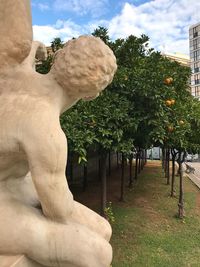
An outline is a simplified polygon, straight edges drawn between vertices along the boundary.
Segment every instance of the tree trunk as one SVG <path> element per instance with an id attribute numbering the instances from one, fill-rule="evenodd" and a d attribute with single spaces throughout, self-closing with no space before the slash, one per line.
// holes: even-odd
<path id="1" fill-rule="evenodd" d="M 136 181 L 138 177 L 138 152 L 136 152 L 135 166 L 135 177 L 134 177 Z"/>
<path id="2" fill-rule="evenodd" d="M 171 150 L 167 149 L 167 167 L 166 171 L 167 185 L 170 185 L 170 151 Z"/>
<path id="3" fill-rule="evenodd" d="M 88 176 L 87 166 L 88 165 L 84 164 L 83 169 L 84 172 L 83 177 L 83 191 L 85 192 L 88 184 L 88 180 L 87 177 L 88 179 L 87 174 Z"/>
<path id="4" fill-rule="evenodd" d="M 105 210 L 107 202 L 107 181 L 106 170 L 107 156 L 107 152 L 102 152 L 101 155 L 101 165 L 100 163 L 101 171 L 101 215 L 105 217 Z"/>
<path id="5" fill-rule="evenodd" d="M 137 154 L 139 154 L 138 167 L 138 174 L 140 174 L 141 170 L 141 151 L 139 149 L 139 153 Z"/>
<path id="6" fill-rule="evenodd" d="M 133 184 L 133 169 L 132 171 L 133 163 L 133 155 L 131 154 L 129 158 L 129 187 L 132 188 Z"/>
<path id="7" fill-rule="evenodd" d="M 108 157 L 108 174 L 110 177 L 111 173 L 111 154 L 109 150 Z"/>
<path id="8" fill-rule="evenodd" d="M 145 166 L 147 163 L 147 149 L 145 149 Z"/>
<path id="9" fill-rule="evenodd" d="M 179 192 L 179 196 L 178 211 L 178 217 L 181 219 L 183 219 L 184 215 L 185 215 L 184 210 L 183 195 L 183 177 L 182 162 L 178 163 L 180 164 L 180 168 L 179 166 L 180 171 Z"/>
<path id="10" fill-rule="evenodd" d="M 179 176 L 180 180 L 179 181 L 179 195 L 178 212 L 178 218 L 183 219 L 183 218 L 185 215 L 184 207 L 183 194 L 183 169 L 182 165 L 185 159 L 186 153 L 184 152 L 183 154 L 180 150 L 179 153 L 179 160 L 178 158 L 179 168 L 180 173 Z"/>
<path id="11" fill-rule="evenodd" d="M 141 153 L 141 170 L 143 170 L 144 166 L 144 150 L 142 148 Z"/>
<path id="12" fill-rule="evenodd" d="M 167 157 L 167 149 L 165 149 L 165 167 L 164 165 L 165 178 L 167 178 L 167 166 L 168 162 Z"/>
<path id="13" fill-rule="evenodd" d="M 119 168 L 119 153 L 117 151 L 117 168 Z"/>
<path id="14" fill-rule="evenodd" d="M 101 181 L 101 156 L 99 153 L 98 166 L 98 173 L 99 181 Z"/>
<path id="15" fill-rule="evenodd" d="M 146 149 L 144 149 L 143 152 L 143 165 L 145 168 L 146 160 Z"/>
<path id="16" fill-rule="evenodd" d="M 175 186 L 174 188 L 175 184 L 175 161 L 176 153 L 172 151 L 171 154 L 172 152 L 172 173 L 171 188 L 171 192 L 170 196 L 173 197 L 175 196 Z"/>
<path id="17" fill-rule="evenodd" d="M 166 179 L 167 167 L 167 150 L 165 147 L 164 152 L 164 169 L 165 177 Z"/>
<path id="18" fill-rule="evenodd" d="M 122 152 L 122 157 L 121 172 L 121 188 L 120 201 L 124 201 L 124 181 L 125 183 L 124 176 L 125 158 L 123 153 Z"/>
<path id="19" fill-rule="evenodd" d="M 175 165 L 176 157 L 178 153 L 178 152 L 175 151 L 175 149 L 171 149 L 172 161 L 172 175 L 171 188 L 171 192 L 170 196 L 173 197 L 175 196 L 175 168 L 176 170 Z"/>

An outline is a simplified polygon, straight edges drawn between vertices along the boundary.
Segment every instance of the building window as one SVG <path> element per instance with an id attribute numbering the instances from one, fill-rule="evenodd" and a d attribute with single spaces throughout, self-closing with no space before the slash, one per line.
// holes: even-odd
<path id="1" fill-rule="evenodd" d="M 196 40 L 193 40 L 193 50 L 199 49 L 198 48 L 198 39 L 194 39 Z"/>
<path id="2" fill-rule="evenodd" d="M 196 61 L 199 59 L 199 51 L 195 51 L 193 52 L 193 56 L 192 59 L 193 57 L 195 62 Z"/>
<path id="3" fill-rule="evenodd" d="M 193 30 L 193 38 L 199 37 L 198 36 L 198 31 L 197 27 L 194 27 Z"/>
<path id="4" fill-rule="evenodd" d="M 195 32 L 193 35 L 194 38 L 198 37 L 198 32 Z"/>
<path id="5" fill-rule="evenodd" d="M 194 74 L 194 83 L 195 85 L 200 84 L 200 74 L 196 74 L 195 76 Z"/>
<path id="6" fill-rule="evenodd" d="M 192 69 L 193 73 L 195 73 L 200 72 L 200 62 L 195 62 L 193 65 Z"/>

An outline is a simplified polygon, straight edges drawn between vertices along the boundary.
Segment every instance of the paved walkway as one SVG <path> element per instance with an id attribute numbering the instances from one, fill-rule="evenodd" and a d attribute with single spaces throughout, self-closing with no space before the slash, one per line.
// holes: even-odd
<path id="1" fill-rule="evenodd" d="M 187 172 L 187 176 L 200 188 L 200 162 L 187 162 L 187 164 L 193 167 L 194 169 L 195 167 L 194 175 L 193 173 L 189 173 L 189 175 Z"/>

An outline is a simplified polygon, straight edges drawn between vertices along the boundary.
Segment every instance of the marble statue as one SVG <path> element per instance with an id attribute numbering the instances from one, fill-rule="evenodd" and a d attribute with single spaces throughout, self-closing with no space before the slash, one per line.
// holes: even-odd
<path id="1" fill-rule="evenodd" d="M 0 0 L 0 34 L 1 38 L 0 47 L 0 254 L 23 254 L 43 266 L 68 267 L 109 267 L 112 259 L 112 249 L 109 243 L 112 229 L 106 220 L 94 212 L 74 200 L 66 182 L 65 171 L 67 156 L 67 143 L 66 138 L 60 127 L 59 118 L 60 114 L 81 99 L 89 100 L 94 98 L 112 81 L 116 68 L 116 60 L 111 50 L 98 38 L 91 36 L 82 36 L 66 43 L 65 47 L 56 53 L 51 71 L 46 75 L 41 75 L 35 71 L 35 57 L 42 59 L 47 55 L 43 43 L 32 41 L 31 13 L 29 0 Z"/>

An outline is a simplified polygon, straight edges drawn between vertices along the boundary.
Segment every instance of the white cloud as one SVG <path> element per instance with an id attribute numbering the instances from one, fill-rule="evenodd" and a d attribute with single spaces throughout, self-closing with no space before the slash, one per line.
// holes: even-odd
<path id="1" fill-rule="evenodd" d="M 33 30 L 34 40 L 37 40 L 42 42 L 46 45 L 48 46 L 54 38 L 59 37 L 65 42 L 73 37 L 77 37 L 82 34 L 82 28 L 71 21 L 70 20 L 66 21 L 58 20 L 55 25 L 47 25 L 43 26 L 35 25 L 33 26 Z"/>
<path id="2" fill-rule="evenodd" d="M 33 27 L 34 31 L 34 39 L 42 41 L 47 45 L 56 37 L 61 37 L 64 41 L 80 35 L 90 33 L 99 26 L 104 26 L 109 29 L 109 34 L 112 39 L 120 38 L 124 38 L 132 34 L 138 36 L 144 33 L 150 37 L 150 42 L 151 46 L 159 50 L 167 52 L 178 52 L 188 54 L 189 52 L 188 30 L 190 25 L 200 21 L 200 1 L 194 0 L 153 0 L 140 5 L 136 6 L 127 2 L 122 6 L 121 12 L 110 20 L 95 20 L 91 18 L 87 24 L 79 25 L 70 20 L 66 21 L 58 20 L 55 25 L 39 26 L 36 25 Z M 70 8 L 70 5 L 76 12 L 80 11 L 82 14 L 90 12 L 95 9 L 95 5 L 99 8 L 103 2 L 107 3 L 109 0 L 85 0 L 84 2 L 81 0 L 56 0 L 57 5 L 57 11 L 62 8 L 66 10 Z"/>
<path id="3" fill-rule="evenodd" d="M 89 14 L 93 17 L 98 17 L 102 15 L 106 10 L 106 7 L 108 3 L 108 0 L 67 0 L 69 1 L 63 0 L 55 0 L 54 4 L 54 8 L 57 10 L 65 10 L 71 12 L 73 12 L 79 15 L 84 15 Z"/>
<path id="4" fill-rule="evenodd" d="M 165 48 L 166 52 L 174 52 L 189 53 L 188 34 L 189 26 L 194 23 L 200 21 L 200 1 L 192 0 L 154 0 L 138 6 L 133 6 L 135 5 L 129 3 L 125 3 L 122 10 L 120 14 L 114 17 L 109 23 L 108 27 L 110 35 L 114 38 L 122 38 L 126 37 L 131 34 L 138 36 L 143 33 L 144 33 L 150 37 L 151 43 L 155 48 L 160 49 Z"/>

